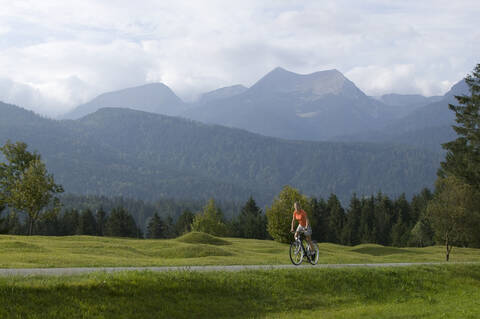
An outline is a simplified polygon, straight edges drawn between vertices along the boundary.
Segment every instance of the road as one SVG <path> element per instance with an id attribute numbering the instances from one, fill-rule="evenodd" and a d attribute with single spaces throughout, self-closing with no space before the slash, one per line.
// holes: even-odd
<path id="1" fill-rule="evenodd" d="M 0 276 L 20 276 L 43 275 L 53 275 L 53 276 L 82 274 L 94 272 L 105 272 L 109 273 L 123 271 L 150 271 L 154 272 L 177 271 L 234 271 L 257 270 L 286 269 L 298 269 L 296 270 L 309 269 L 340 268 L 375 267 L 402 267 L 428 265 L 437 265 L 454 264 L 456 263 L 434 262 L 427 262 L 423 263 L 386 263 L 364 264 L 320 264 L 316 265 L 302 264 L 301 266 L 289 265 L 241 265 L 219 266 L 186 266 L 164 267 L 94 267 L 64 268 L 33 268 L 11 269 L 0 269 Z"/>

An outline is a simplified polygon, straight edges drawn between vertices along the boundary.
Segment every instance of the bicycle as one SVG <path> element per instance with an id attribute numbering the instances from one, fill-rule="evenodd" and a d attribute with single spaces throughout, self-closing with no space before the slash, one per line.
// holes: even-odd
<path id="1" fill-rule="evenodd" d="M 313 245 L 313 253 L 311 248 L 305 238 L 304 234 L 300 232 L 296 240 L 293 240 L 290 246 L 290 258 L 291 262 L 295 265 L 300 265 L 302 262 L 305 255 L 308 261 L 313 265 L 317 264 L 319 256 L 319 249 L 317 243 L 314 241 L 312 241 Z"/>

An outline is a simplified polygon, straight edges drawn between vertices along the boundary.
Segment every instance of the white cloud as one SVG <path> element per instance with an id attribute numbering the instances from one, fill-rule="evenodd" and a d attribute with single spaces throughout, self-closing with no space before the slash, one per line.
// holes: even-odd
<path id="1" fill-rule="evenodd" d="M 313 1 L 274 0 L 262 1 L 247 0 L 234 2 L 218 0 L 202 1 L 150 1 L 134 2 L 125 0 L 109 1 L 84 0 L 79 2 L 54 0 L 36 1 L 0 1 L 0 77 L 16 84 L 0 86 L 0 98 L 51 115 L 60 113 L 103 92 L 155 81 L 164 82 L 184 99 L 191 99 L 201 92 L 222 86 L 240 83 L 250 85 L 271 69 L 279 65 L 296 72 L 307 73 L 335 67 L 343 72 L 368 94 L 401 93 L 441 94 L 479 63 L 480 35 L 475 22 L 480 14 L 480 5 L 477 0 L 444 1 L 386 1 L 382 0 L 352 1 L 343 0 Z"/>

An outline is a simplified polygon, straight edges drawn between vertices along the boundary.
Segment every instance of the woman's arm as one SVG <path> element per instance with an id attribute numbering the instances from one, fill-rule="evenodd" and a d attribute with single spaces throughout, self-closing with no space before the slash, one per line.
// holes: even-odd
<path id="1" fill-rule="evenodd" d="M 309 226 L 309 220 L 307 215 L 306 217 L 306 228 L 310 227 Z"/>
<path id="2" fill-rule="evenodd" d="M 294 227 L 295 217 L 296 216 L 292 215 L 291 230 L 292 233 L 294 231 Z"/>

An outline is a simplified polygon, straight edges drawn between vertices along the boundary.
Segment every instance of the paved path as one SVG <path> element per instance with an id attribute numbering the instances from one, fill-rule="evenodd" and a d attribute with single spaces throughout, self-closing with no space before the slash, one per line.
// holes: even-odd
<path id="1" fill-rule="evenodd" d="M 302 264 L 301 266 L 289 265 L 242 265 L 220 266 L 187 266 L 165 267 L 96 267 L 88 268 L 84 267 L 76 268 L 35 268 L 13 269 L 0 269 L 0 276 L 6 276 L 15 275 L 19 276 L 40 275 L 71 275 L 95 272 L 102 272 L 137 271 L 151 271 L 155 272 L 176 271 L 233 271 L 256 270 L 287 269 L 307 269 L 338 268 L 374 267 L 402 267 L 424 265 L 433 265 L 456 264 L 456 263 L 434 262 L 426 262 L 424 263 L 387 263 L 365 264 L 320 264 L 316 265 Z M 457 263 L 458 264 L 469 264 L 467 263 Z"/>

